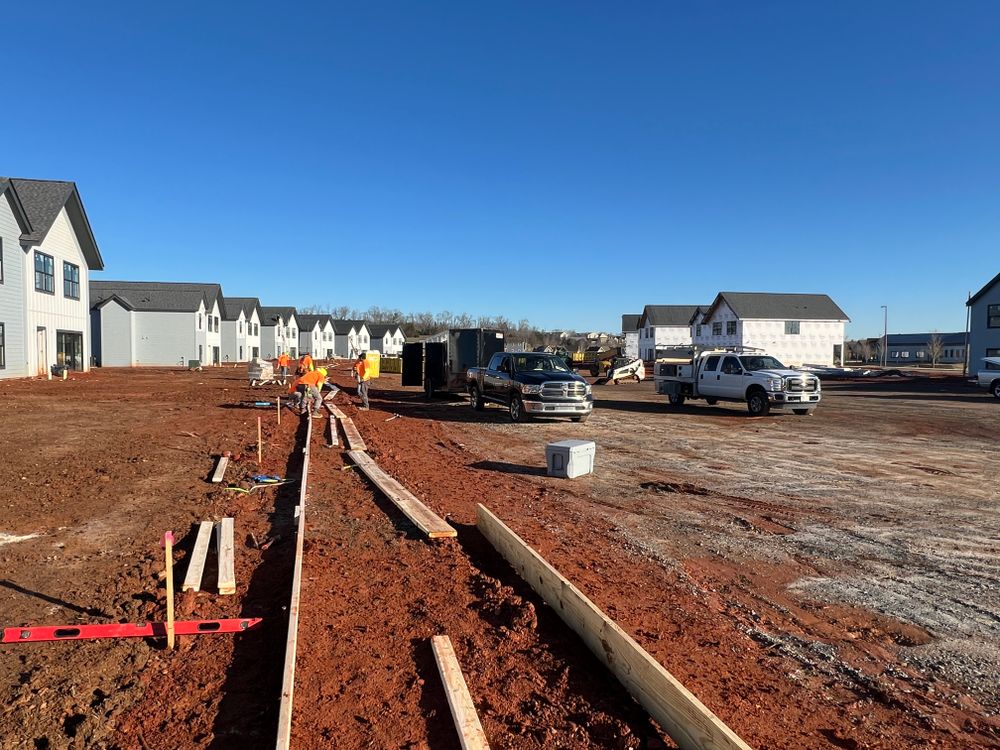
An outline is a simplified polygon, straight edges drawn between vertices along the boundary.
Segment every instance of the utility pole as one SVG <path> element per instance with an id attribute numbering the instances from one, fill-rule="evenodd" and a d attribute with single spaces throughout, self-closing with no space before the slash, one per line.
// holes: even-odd
<path id="1" fill-rule="evenodd" d="M 965 333 L 965 353 L 963 367 L 963 377 L 968 377 L 970 373 L 970 358 L 969 343 L 971 324 L 971 307 L 967 301 L 967 319 Z M 972 300 L 971 299 L 971 291 L 969 291 L 967 300 Z"/>
<path id="2" fill-rule="evenodd" d="M 884 331 L 882 351 L 882 358 L 883 360 L 882 365 L 884 369 L 887 365 L 887 311 L 888 309 L 886 304 L 881 306 L 884 312 Z"/>

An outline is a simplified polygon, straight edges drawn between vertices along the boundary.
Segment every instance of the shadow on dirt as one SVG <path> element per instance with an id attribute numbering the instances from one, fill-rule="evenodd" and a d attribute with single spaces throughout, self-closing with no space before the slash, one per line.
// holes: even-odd
<path id="1" fill-rule="evenodd" d="M 484 460 L 469 464 L 469 467 L 484 470 L 512 474 L 539 476 L 546 476 L 547 472 L 546 467 L 540 467 L 532 465 L 511 463 L 487 460 Z"/>
<path id="2" fill-rule="evenodd" d="M 61 599 L 27 588 L 7 579 L 0 579 L 0 586 L 19 593 L 39 599 L 46 602 L 74 612 L 92 617 L 98 617 L 111 620 L 112 616 L 100 609 L 91 607 L 83 607 Z"/>
<path id="3" fill-rule="evenodd" d="M 232 750 L 273 745 L 276 736 L 287 632 L 288 614 L 295 552 L 294 509 L 299 499 L 299 482 L 279 486 L 276 492 L 273 511 L 269 517 L 268 537 L 281 537 L 281 541 L 264 551 L 259 564 L 254 571 L 241 607 L 240 617 L 264 617 L 264 627 L 238 636 L 235 642 L 233 656 L 220 689 L 222 697 L 213 727 L 213 738 L 208 748 Z M 301 448 L 305 445 L 308 421 L 301 419 L 295 435 L 295 446 L 286 465 L 285 476 L 301 476 L 303 457 Z"/>

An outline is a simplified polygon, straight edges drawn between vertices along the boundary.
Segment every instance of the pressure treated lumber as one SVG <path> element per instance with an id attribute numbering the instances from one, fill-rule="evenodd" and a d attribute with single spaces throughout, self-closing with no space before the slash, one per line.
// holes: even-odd
<path id="1" fill-rule="evenodd" d="M 217 525 L 218 569 L 218 594 L 236 594 L 234 557 L 234 518 L 224 518 Z"/>
<path id="2" fill-rule="evenodd" d="M 304 544 L 307 485 L 310 457 L 310 446 L 312 434 L 312 420 L 308 419 L 305 447 L 303 451 L 303 462 L 298 506 L 296 506 L 297 527 L 291 598 L 289 608 L 289 617 L 279 714 L 276 750 L 288 750 L 291 741 L 293 700 L 302 573 L 302 561 Z"/>
<path id="3" fill-rule="evenodd" d="M 337 421 L 334 415 L 331 413 L 329 420 L 329 428 L 331 437 L 329 447 L 335 447 L 339 446 L 338 432 L 337 427 Z"/>
<path id="4" fill-rule="evenodd" d="M 200 591 L 201 582 L 206 561 L 212 538 L 213 522 L 203 520 L 200 524 L 195 544 L 191 554 L 190 560 L 182 587 L 182 591 Z"/>
<path id="5" fill-rule="evenodd" d="M 611 619 L 483 505 L 477 504 L 477 528 L 528 584 L 545 600 L 567 625 L 577 633 L 599 660 L 606 664 L 623 685 L 677 743 L 682 750 L 750 750 L 749 746 L 742 740 Z"/>
<path id="6" fill-rule="evenodd" d="M 229 463 L 229 457 L 223 456 L 219 458 L 217 465 L 211 478 L 211 483 L 220 483 L 223 479 Z"/>
<path id="7" fill-rule="evenodd" d="M 445 635 L 432 637 L 432 648 L 437 666 L 444 685 L 448 702 L 459 737 L 462 750 L 489 750 L 489 746 L 466 683 L 449 637 Z"/>
<path id="8" fill-rule="evenodd" d="M 367 447 L 363 440 L 352 419 L 343 413 L 337 406 L 330 404 L 326 404 L 326 408 L 336 417 L 344 431 L 346 445 L 349 450 L 367 451 Z"/>
<path id="9" fill-rule="evenodd" d="M 383 471 L 366 452 L 358 450 L 350 450 L 349 455 L 352 460 L 365 474 L 427 537 L 431 539 L 457 537 L 457 532 L 441 518 L 432 511 L 397 481 Z"/>

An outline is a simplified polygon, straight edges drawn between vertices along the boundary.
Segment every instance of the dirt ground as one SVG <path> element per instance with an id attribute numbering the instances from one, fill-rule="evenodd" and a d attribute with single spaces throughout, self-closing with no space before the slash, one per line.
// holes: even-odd
<path id="1" fill-rule="evenodd" d="M 532 591 L 522 584 L 474 529 L 475 503 L 486 504 L 606 611 L 752 746 L 762 748 L 1000 747 L 1000 515 L 997 511 L 997 403 L 953 378 L 831 384 L 814 416 L 749 419 L 737 405 L 668 407 L 648 384 L 595 387 L 599 407 L 586 425 L 553 420 L 512 426 L 498 407 L 480 415 L 459 400 L 427 403 L 387 375 L 375 384 L 370 412 L 357 412 L 347 393 L 336 400 L 355 419 L 376 461 L 459 529 L 458 540 L 427 543 L 327 441 L 326 421 L 315 420 L 311 458 L 293 746 L 344 748 L 458 748 L 430 649 L 430 635 L 450 634 L 493 748 L 648 748 L 672 744 Z M 156 640 L 32 643 L 0 646 L 0 737 L 4 748 L 248 748 L 273 744 L 291 575 L 297 483 L 242 494 L 206 483 L 213 457 L 224 449 L 242 453 L 226 480 L 245 481 L 259 471 L 295 479 L 301 471 L 302 419 L 245 407 L 242 402 L 277 395 L 281 389 L 248 389 L 242 371 L 102 371 L 61 382 L 0 382 L 0 431 L 7 439 L 0 480 L 9 490 L 0 506 L 0 608 L 3 626 L 163 619 L 162 532 L 171 528 L 180 539 L 176 569 L 182 578 L 198 520 L 236 518 L 238 594 L 220 597 L 211 585 L 178 603 L 182 619 L 264 616 L 262 628 L 244 634 L 187 637 L 173 653 Z M 544 443 L 570 437 L 597 441 L 595 474 L 567 482 L 544 476 Z M 265 431 L 264 464 L 259 470 L 253 455 L 258 415 Z"/>

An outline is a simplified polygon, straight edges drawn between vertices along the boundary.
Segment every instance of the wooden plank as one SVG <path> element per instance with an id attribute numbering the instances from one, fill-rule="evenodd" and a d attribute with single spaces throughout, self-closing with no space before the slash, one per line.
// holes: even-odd
<path id="1" fill-rule="evenodd" d="M 201 584 L 204 568 L 212 537 L 213 521 L 204 521 L 200 523 L 196 541 L 191 554 L 190 560 L 182 587 L 182 591 L 200 591 Z"/>
<path id="2" fill-rule="evenodd" d="M 337 426 L 337 421 L 334 414 L 330 414 L 329 425 L 331 439 L 329 447 L 339 447 L 339 442 Z"/>
<path id="3" fill-rule="evenodd" d="M 327 403 L 326 405 L 327 409 L 331 412 L 333 416 L 340 420 L 349 419 L 337 406 L 333 404 Z"/>
<path id="4" fill-rule="evenodd" d="M 302 574 L 302 562 L 304 542 L 307 483 L 310 459 L 309 447 L 311 442 L 313 420 L 309 419 L 307 425 L 306 444 L 304 449 L 299 501 L 296 511 L 297 529 L 295 558 L 293 568 L 292 590 L 290 599 L 288 631 L 286 639 L 285 655 L 276 746 L 276 750 L 288 750 L 291 742 L 294 686 Z"/>
<path id="5" fill-rule="evenodd" d="M 462 750 L 489 750 L 489 746 L 466 683 L 449 637 L 445 635 L 432 637 L 432 648 L 439 672 L 445 687 L 448 702 L 459 737 Z"/>
<path id="6" fill-rule="evenodd" d="M 223 594 L 236 594 L 236 588 L 234 562 L 234 518 L 223 518 L 221 522 L 216 526 L 217 534 L 218 562 L 218 593 Z"/>
<path id="7" fill-rule="evenodd" d="M 352 460 L 381 491 L 430 539 L 456 537 L 458 532 L 432 511 L 397 481 L 383 471 L 367 453 L 359 450 L 350 450 L 349 455 Z"/>
<path id="8" fill-rule="evenodd" d="M 220 483 L 223 479 L 229 463 L 229 457 L 223 456 L 219 458 L 216 468 L 211 478 L 211 483 Z"/>
<path id="9" fill-rule="evenodd" d="M 483 505 L 477 504 L 477 528 L 521 576 L 581 638 L 600 661 L 607 665 L 623 685 L 677 743 L 682 750 L 750 750 L 749 746 L 612 620 Z"/>
<path id="10" fill-rule="evenodd" d="M 352 419 L 343 413 L 337 406 L 330 404 L 326 404 L 326 407 L 329 411 L 340 423 L 345 435 L 345 443 L 348 450 L 352 450 L 367 451 L 367 447 Z"/>

